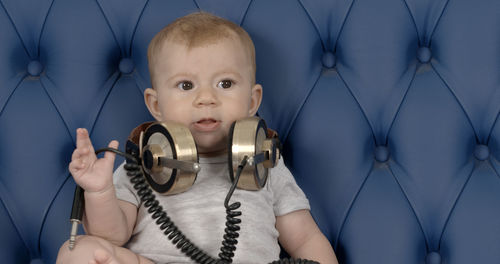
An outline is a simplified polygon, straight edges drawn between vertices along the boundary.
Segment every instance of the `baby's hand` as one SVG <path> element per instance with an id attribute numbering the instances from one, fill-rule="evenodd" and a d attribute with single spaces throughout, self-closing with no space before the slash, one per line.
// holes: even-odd
<path id="1" fill-rule="evenodd" d="M 72 160 L 69 165 L 69 169 L 76 183 L 88 193 L 101 193 L 106 191 L 113 187 L 113 178 L 112 178 L 115 154 L 111 152 L 105 152 L 104 157 L 99 159 L 97 157 L 86 129 L 80 128 L 77 131 L 77 146 L 72 156 Z M 118 148 L 118 143 L 115 139 L 109 143 L 108 147 L 113 148 Z"/>

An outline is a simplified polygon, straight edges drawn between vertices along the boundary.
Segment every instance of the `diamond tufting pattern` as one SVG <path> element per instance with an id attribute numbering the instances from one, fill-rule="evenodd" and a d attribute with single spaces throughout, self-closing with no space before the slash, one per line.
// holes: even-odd
<path id="1" fill-rule="evenodd" d="M 493 0 L 272 0 L 194 0 L 0 0 L 0 176 L 0 257 L 3 263 L 54 263 L 59 246 L 68 238 L 70 208 L 75 184 L 67 169 L 75 143 L 75 128 L 87 127 L 96 147 L 104 146 L 113 138 L 123 145 L 132 127 L 151 119 L 144 105 L 142 93 L 150 84 L 146 55 L 147 45 L 157 31 L 176 18 L 196 10 L 205 10 L 229 19 L 245 28 L 255 41 L 257 60 L 257 81 L 264 86 L 264 98 L 259 114 L 279 133 L 284 145 L 284 159 L 311 202 L 313 216 L 334 247 L 341 263 L 416 263 L 500 263 L 500 2 Z"/>

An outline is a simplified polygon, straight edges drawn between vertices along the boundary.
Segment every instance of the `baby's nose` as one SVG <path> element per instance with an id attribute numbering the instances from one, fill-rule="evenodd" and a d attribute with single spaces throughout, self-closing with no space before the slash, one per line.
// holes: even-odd
<path id="1" fill-rule="evenodd" d="M 198 89 L 194 103 L 197 107 L 198 106 L 217 105 L 218 103 L 217 95 L 215 89 L 210 87 L 200 87 L 202 88 Z"/>

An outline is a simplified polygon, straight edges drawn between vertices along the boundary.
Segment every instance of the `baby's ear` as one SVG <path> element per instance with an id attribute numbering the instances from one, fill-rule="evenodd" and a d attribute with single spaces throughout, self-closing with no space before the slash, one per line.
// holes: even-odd
<path id="1" fill-rule="evenodd" d="M 263 90 L 262 86 L 259 84 L 255 84 L 252 88 L 251 95 L 251 99 L 249 112 L 249 116 L 254 116 L 257 112 L 260 106 L 262 100 Z"/>
<path id="2" fill-rule="evenodd" d="M 158 104 L 158 98 L 156 90 L 155 90 L 151 88 L 147 88 L 144 92 L 144 97 L 145 103 L 148 109 L 151 114 L 157 121 L 161 121 L 161 113 Z"/>

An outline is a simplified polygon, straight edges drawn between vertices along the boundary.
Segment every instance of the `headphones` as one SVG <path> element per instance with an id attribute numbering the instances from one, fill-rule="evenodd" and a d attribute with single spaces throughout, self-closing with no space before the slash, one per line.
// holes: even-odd
<path id="1" fill-rule="evenodd" d="M 281 146 L 277 133 L 267 128 L 264 120 L 257 117 L 249 117 L 235 122 L 230 126 L 228 145 L 228 162 L 230 178 L 232 182 L 232 186 L 226 197 L 224 204 L 226 211 L 226 226 L 221 249 L 218 260 L 206 254 L 195 245 L 189 241 L 170 219 L 150 190 L 144 182 L 144 177 L 153 190 L 164 195 L 176 194 L 188 190 L 194 183 L 200 168 L 196 145 L 193 137 L 188 128 L 181 124 L 173 122 L 150 122 L 141 124 L 132 131 L 126 143 L 126 153 L 111 148 L 97 149 L 96 154 L 106 151 L 110 151 L 123 156 L 127 158 L 126 170 L 131 182 L 146 207 L 169 240 L 186 255 L 199 263 L 222 263 L 231 263 L 236 249 L 240 220 L 241 211 L 236 211 L 240 206 L 239 202 L 228 204 L 235 187 L 247 190 L 260 190 L 266 183 L 269 169 L 276 166 L 280 157 Z M 84 196 L 82 187 L 76 186 L 70 220 L 72 224 L 69 243 L 70 250 L 75 247 L 77 230 L 83 216 Z M 283 259 L 272 263 L 318 263 L 307 260 Z"/>
<path id="2" fill-rule="evenodd" d="M 141 162 L 145 178 L 153 190 L 164 195 L 170 195 L 187 191 L 194 183 L 200 168 L 196 145 L 193 136 L 187 127 L 181 124 L 173 122 L 147 122 L 134 129 L 130 135 L 126 145 L 126 152 L 138 158 Z M 247 190 L 260 190 L 266 184 L 269 168 L 275 167 L 280 157 L 280 142 L 276 132 L 267 128 L 265 121 L 258 117 L 249 117 L 234 122 L 230 127 L 228 143 L 228 162 L 230 179 L 233 183 L 239 166 L 243 161 L 248 163 L 243 168 L 236 188 Z"/>

